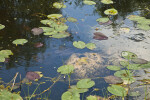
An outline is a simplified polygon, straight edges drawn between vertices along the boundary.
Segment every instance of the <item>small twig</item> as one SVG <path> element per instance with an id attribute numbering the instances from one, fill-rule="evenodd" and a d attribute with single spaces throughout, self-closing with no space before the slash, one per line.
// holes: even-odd
<path id="1" fill-rule="evenodd" d="M 15 81 L 17 77 L 19 72 L 18 72 L 14 75 L 16 76 L 12 79 L 14 80 L 12 86 L 11 90 L 12 92 L 15 82 Z"/>

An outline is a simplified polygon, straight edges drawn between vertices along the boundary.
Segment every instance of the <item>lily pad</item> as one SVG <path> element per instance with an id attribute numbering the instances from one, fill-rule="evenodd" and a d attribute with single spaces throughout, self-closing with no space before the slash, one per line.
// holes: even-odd
<path id="1" fill-rule="evenodd" d="M 23 99 L 20 95 L 13 93 L 10 92 L 4 89 L 0 89 L 0 100 L 23 100 Z"/>
<path id="2" fill-rule="evenodd" d="M 39 48 L 43 46 L 43 43 L 39 42 L 38 42 L 34 44 L 34 47 Z"/>
<path id="3" fill-rule="evenodd" d="M 96 32 L 95 31 L 94 36 L 93 38 L 97 40 L 107 40 L 109 38 L 107 36 L 100 32 Z"/>
<path id="4" fill-rule="evenodd" d="M 12 43 L 17 45 L 20 44 L 22 45 L 28 42 L 28 40 L 24 39 L 17 39 L 12 42 Z"/>
<path id="5" fill-rule="evenodd" d="M 109 18 L 105 17 L 101 18 L 98 18 L 96 21 L 98 22 L 105 23 L 109 21 Z"/>
<path id="6" fill-rule="evenodd" d="M 141 68 L 139 66 L 141 65 L 139 64 L 128 64 L 130 65 L 126 67 L 129 69 L 137 70 Z"/>
<path id="7" fill-rule="evenodd" d="M 108 87 L 107 86 L 107 90 L 111 93 L 117 96 L 119 96 L 123 97 L 127 96 L 127 92 L 126 89 L 120 86 L 116 85 L 112 85 Z"/>
<path id="8" fill-rule="evenodd" d="M 92 50 L 96 48 L 96 45 L 93 43 L 87 43 L 86 46 L 88 49 Z"/>
<path id="9" fill-rule="evenodd" d="M 55 22 L 52 20 L 47 19 L 45 20 L 41 20 L 40 22 L 45 25 L 49 25 Z"/>
<path id="10" fill-rule="evenodd" d="M 81 79 L 81 80 L 77 82 L 77 88 L 86 88 L 87 89 L 93 87 L 95 84 L 95 82 L 90 79 Z"/>
<path id="11" fill-rule="evenodd" d="M 113 22 L 109 20 L 108 22 L 104 22 L 103 24 L 103 22 L 99 22 L 100 25 L 109 25 L 113 23 Z"/>
<path id="12" fill-rule="evenodd" d="M 89 5 L 95 5 L 96 3 L 94 1 L 88 0 L 84 0 L 83 3 Z"/>
<path id="13" fill-rule="evenodd" d="M 73 44 L 73 46 L 77 48 L 82 49 L 86 47 L 86 44 L 82 41 L 74 41 Z"/>
<path id="14" fill-rule="evenodd" d="M 59 24 L 61 25 L 56 25 L 55 27 L 55 31 L 62 32 L 67 30 L 68 28 L 69 27 L 65 24 Z"/>
<path id="15" fill-rule="evenodd" d="M 4 27 L 5 29 L 5 26 L 1 24 L 0 25 L 0 29 L 1 31 Z"/>
<path id="16" fill-rule="evenodd" d="M 47 16 L 49 18 L 54 19 L 58 19 L 63 16 L 62 15 L 62 14 L 51 14 Z"/>
<path id="17" fill-rule="evenodd" d="M 8 55 L 13 55 L 12 51 L 10 50 L 1 50 L 0 52 L 0 56 L 3 57 L 8 58 L 10 56 Z"/>
<path id="18" fill-rule="evenodd" d="M 56 31 L 51 31 L 53 32 L 47 32 L 43 34 L 45 35 L 51 35 L 58 34 L 58 32 Z"/>
<path id="19" fill-rule="evenodd" d="M 30 80 L 34 80 L 42 78 L 40 76 L 40 75 L 35 72 L 30 71 L 26 73 L 26 78 Z"/>
<path id="20" fill-rule="evenodd" d="M 69 17 L 66 19 L 70 22 L 77 22 L 77 19 L 76 19 L 72 17 Z"/>
<path id="21" fill-rule="evenodd" d="M 150 68 L 150 62 L 146 63 L 148 64 L 142 64 L 138 67 L 145 68 Z"/>
<path id="22" fill-rule="evenodd" d="M 120 61 L 120 65 L 124 66 L 122 67 L 126 67 L 130 64 L 129 63 L 128 61 Z"/>
<path id="23" fill-rule="evenodd" d="M 143 17 L 136 15 L 129 15 L 127 18 L 133 21 L 137 21 L 143 19 L 145 19 L 145 17 Z"/>
<path id="24" fill-rule="evenodd" d="M 114 71 L 119 70 L 122 69 L 118 66 L 107 66 L 107 68 L 111 70 L 116 70 Z"/>
<path id="25" fill-rule="evenodd" d="M 43 29 L 43 32 L 50 32 L 54 31 L 54 28 L 46 27 L 39 27 Z"/>
<path id="26" fill-rule="evenodd" d="M 122 77 L 121 79 L 123 80 L 123 84 L 130 84 L 134 82 L 135 82 L 135 78 L 131 77 Z"/>
<path id="27" fill-rule="evenodd" d="M 65 38 L 70 36 L 71 35 L 67 32 L 60 32 L 55 34 L 54 34 L 51 36 L 49 37 L 58 38 Z"/>
<path id="28" fill-rule="evenodd" d="M 102 3 L 107 4 L 113 4 L 113 1 L 111 0 L 101 0 Z"/>
<path id="29" fill-rule="evenodd" d="M 134 58 L 136 59 L 132 59 L 130 60 L 137 64 L 147 64 L 149 62 L 147 60 L 139 58 Z"/>
<path id="30" fill-rule="evenodd" d="M 115 84 L 122 83 L 123 81 L 120 77 L 112 76 L 106 76 L 105 78 L 104 76 L 104 81 L 105 79 L 106 83 Z"/>
<path id="31" fill-rule="evenodd" d="M 53 3 L 53 5 L 54 7 L 59 9 L 62 8 L 66 8 L 66 5 L 65 5 L 61 2 L 62 3 L 57 2 Z"/>
<path id="32" fill-rule="evenodd" d="M 34 35 L 41 35 L 39 34 L 43 33 L 43 29 L 41 28 L 34 28 L 31 30 Z"/>
<path id="33" fill-rule="evenodd" d="M 137 26 L 138 28 L 146 31 L 150 30 L 150 26 L 148 24 L 144 24 L 140 23 L 142 24 L 137 24 Z"/>
<path id="34" fill-rule="evenodd" d="M 78 93 L 73 93 L 69 91 L 65 92 L 64 92 L 61 97 L 61 100 L 80 100 L 80 94 Z"/>
<path id="35" fill-rule="evenodd" d="M 69 86 L 71 87 L 67 90 L 69 91 L 73 93 L 73 92 L 82 93 L 87 92 L 89 90 L 87 89 L 79 88 L 78 89 L 76 85 L 71 85 L 73 86 Z"/>
<path id="36" fill-rule="evenodd" d="M 95 96 L 89 95 L 91 96 L 86 97 L 86 100 L 100 100 L 102 99 L 98 99 L 98 98 L 99 97 Z"/>
<path id="37" fill-rule="evenodd" d="M 115 71 L 114 76 L 115 76 L 123 78 L 129 77 L 133 77 L 133 75 L 130 70 L 121 70 L 116 72 Z"/>
<path id="38" fill-rule="evenodd" d="M 73 65 L 62 65 L 64 66 L 60 66 L 57 70 L 58 73 L 64 74 L 68 74 L 73 73 L 74 67 Z"/>
<path id="39" fill-rule="evenodd" d="M 5 58 L 0 56 L 0 62 L 5 62 Z"/>
<path id="40" fill-rule="evenodd" d="M 121 56 L 125 58 L 126 59 L 133 59 L 137 58 L 137 55 L 131 52 L 127 51 L 122 51 Z"/>
<path id="41" fill-rule="evenodd" d="M 112 8 L 113 9 L 108 9 L 103 12 L 107 15 L 117 15 L 118 13 L 118 11 L 116 9 Z"/>

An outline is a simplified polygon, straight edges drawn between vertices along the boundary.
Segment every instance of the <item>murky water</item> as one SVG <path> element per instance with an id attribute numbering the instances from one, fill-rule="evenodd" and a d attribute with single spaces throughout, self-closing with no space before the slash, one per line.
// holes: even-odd
<path id="1" fill-rule="evenodd" d="M 115 3 L 111 5 L 106 5 L 102 4 L 99 0 L 92 0 L 98 3 L 94 6 L 84 5 L 81 0 L 66 0 L 65 4 L 68 8 L 61 9 L 57 9 L 51 6 L 56 1 L 54 0 L 4 0 L 0 2 L 0 24 L 7 26 L 2 30 L 0 30 L 0 50 L 6 49 L 10 49 L 14 54 L 10 59 L 8 63 L 0 63 L 0 76 L 4 82 L 9 82 L 14 76 L 17 71 L 23 79 L 27 71 L 41 71 L 45 77 L 54 77 L 58 76 L 57 68 L 64 64 L 69 58 L 72 54 L 77 53 L 82 54 L 86 52 L 91 52 L 98 53 L 102 56 L 103 60 L 103 66 L 106 66 L 108 61 L 109 56 L 116 58 L 119 57 L 121 51 L 127 50 L 136 53 L 140 57 L 147 60 L 150 60 L 150 55 L 146 55 L 150 53 L 149 41 L 150 35 L 150 31 L 145 31 L 137 29 L 135 23 L 125 18 L 129 15 L 136 15 L 145 16 L 146 18 L 150 18 L 150 12 L 145 8 L 150 6 L 150 2 L 147 0 L 131 0 L 133 1 L 125 0 L 114 0 Z M 73 23 L 69 22 L 65 23 L 69 26 L 68 32 L 71 33 L 71 36 L 66 38 L 60 39 L 49 38 L 49 37 L 43 35 L 35 36 L 31 33 L 31 28 L 43 26 L 42 25 L 39 20 L 46 19 L 46 17 L 40 17 L 41 14 L 49 15 L 47 14 L 59 13 L 66 17 L 75 17 L 78 21 L 77 23 Z M 114 23 L 108 26 L 99 25 L 95 20 L 100 17 L 105 17 L 104 10 L 110 8 L 114 8 L 118 10 L 119 14 L 110 18 Z M 68 87 L 68 82 L 58 82 L 52 89 L 50 94 L 49 99 L 54 100 L 60 100 L 61 96 L 63 92 L 67 91 Z M 96 44 L 97 48 L 94 50 L 82 49 L 77 49 L 72 45 L 73 41 L 77 41 L 78 40 L 84 41 L 86 43 L 92 42 Z M 108 40 L 103 40 L 101 41 L 93 39 L 93 32 L 101 32 L 108 36 Z M 28 43 L 22 46 L 15 46 L 12 41 L 19 38 L 24 38 L 28 40 Z M 145 35 L 145 39 L 139 42 L 128 39 L 138 33 L 142 33 Z M 95 80 L 96 84 L 95 88 L 103 88 L 108 85 L 102 80 Z M 38 90 L 38 93 L 48 88 L 52 83 L 48 81 L 40 86 L 40 90 Z M 26 96 L 28 90 L 26 85 L 21 88 L 21 96 Z M 126 27 L 130 28 L 130 33 L 121 33 L 120 30 L 121 27 Z M 34 44 L 38 42 L 44 43 L 44 46 L 39 48 L 35 48 Z M 36 85 L 29 86 L 30 94 L 35 90 Z M 103 91 L 98 92 L 98 96 L 99 95 L 103 96 Z M 105 73 L 94 76 L 105 76 Z M 41 78 L 41 82 L 46 80 L 45 78 Z M 16 82 L 19 82 L 19 76 L 16 80 Z M 107 72 L 104 68 L 108 75 L 112 72 Z M 97 28 L 99 29 L 98 31 L 94 30 Z M 48 94 L 44 94 L 43 97 L 46 95 Z M 74 82 L 71 84 L 75 84 Z"/>

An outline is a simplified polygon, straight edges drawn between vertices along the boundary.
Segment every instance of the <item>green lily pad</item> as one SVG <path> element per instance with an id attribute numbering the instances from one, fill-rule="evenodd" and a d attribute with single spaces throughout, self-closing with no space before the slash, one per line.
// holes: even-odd
<path id="1" fill-rule="evenodd" d="M 150 19 L 142 18 L 144 19 L 141 19 L 137 20 L 137 23 L 141 24 L 145 24 L 150 25 Z"/>
<path id="2" fill-rule="evenodd" d="M 148 64 L 142 64 L 138 67 L 143 68 L 150 68 L 150 62 L 146 63 Z"/>
<path id="3" fill-rule="evenodd" d="M 77 19 L 76 19 L 72 17 L 69 17 L 66 19 L 70 22 L 77 22 Z"/>
<path id="4" fill-rule="evenodd" d="M 80 94 L 78 93 L 73 93 L 69 91 L 65 92 L 64 92 L 61 97 L 61 100 L 80 100 Z"/>
<path id="5" fill-rule="evenodd" d="M 67 8 L 65 7 L 67 6 L 62 3 L 57 2 L 53 3 L 53 5 L 54 7 L 59 9 L 62 8 Z"/>
<path id="6" fill-rule="evenodd" d="M 9 58 L 9 55 L 13 55 L 12 51 L 10 50 L 1 50 L 0 53 L 0 62 L 4 62 L 5 60 L 5 58 Z"/>
<path id="7" fill-rule="evenodd" d="M 139 66 L 141 65 L 139 64 L 128 64 L 130 65 L 126 67 L 129 69 L 137 70 L 141 68 Z"/>
<path id="8" fill-rule="evenodd" d="M 130 70 L 121 70 L 116 72 L 115 71 L 114 76 L 115 76 L 123 78 L 130 77 L 134 76 L 133 75 Z"/>
<path id="9" fill-rule="evenodd" d="M 17 45 L 20 44 L 22 45 L 28 42 L 28 40 L 24 39 L 17 39 L 12 42 L 12 43 Z"/>
<path id="10" fill-rule="evenodd" d="M 125 58 L 126 59 L 132 59 L 137 58 L 137 55 L 131 52 L 127 51 L 122 51 L 121 56 Z"/>
<path id="11" fill-rule="evenodd" d="M 43 32 L 50 32 L 54 31 L 54 28 L 46 27 L 39 27 L 43 29 Z"/>
<path id="12" fill-rule="evenodd" d="M 61 25 L 56 25 L 55 27 L 55 31 L 62 32 L 62 31 L 66 31 L 68 28 L 69 27 L 65 24 L 59 24 Z"/>
<path id="13" fill-rule="evenodd" d="M 112 85 L 108 87 L 107 86 L 107 90 L 111 93 L 117 96 L 119 96 L 123 97 L 127 96 L 127 92 L 126 89 L 120 86 L 116 85 Z"/>
<path id="14" fill-rule="evenodd" d="M 87 43 L 86 46 L 88 49 L 92 50 L 96 48 L 96 45 L 93 43 Z"/>
<path id="15" fill-rule="evenodd" d="M 123 84 L 130 84 L 136 81 L 135 80 L 133 77 L 122 77 L 121 79 L 123 80 Z"/>
<path id="16" fill-rule="evenodd" d="M 23 100 L 21 96 L 17 94 L 12 93 L 4 89 L 0 89 L 0 100 Z"/>
<path id="17" fill-rule="evenodd" d="M 83 3 L 89 5 L 94 5 L 97 4 L 93 1 L 88 0 L 84 0 Z"/>
<path id="18" fill-rule="evenodd" d="M 109 21 L 109 18 L 105 17 L 101 18 L 98 18 L 96 21 L 98 22 L 105 23 Z"/>
<path id="19" fill-rule="evenodd" d="M 107 66 L 107 68 L 111 70 L 116 70 L 114 71 L 119 70 L 122 69 L 118 66 Z"/>
<path id="20" fill-rule="evenodd" d="M 64 66 L 60 66 L 57 70 L 58 73 L 64 74 L 68 74 L 73 73 L 74 67 L 73 65 L 62 65 Z"/>
<path id="21" fill-rule="evenodd" d="M 124 67 L 127 67 L 129 64 L 129 62 L 127 61 L 120 61 L 120 65 Z"/>
<path id="22" fill-rule="evenodd" d="M 89 90 L 87 89 L 79 88 L 78 89 L 76 85 L 71 85 L 73 86 L 69 86 L 71 87 L 67 90 L 69 91 L 73 93 L 73 92 L 82 93 L 87 92 Z"/>
<path id="23" fill-rule="evenodd" d="M 55 31 L 51 31 L 53 32 L 47 32 L 43 34 L 45 35 L 53 35 L 59 33 Z"/>
<path id="24" fill-rule="evenodd" d="M 86 100 L 98 100 L 98 97 L 97 96 L 89 95 L 90 96 L 86 97 Z"/>
<path id="25" fill-rule="evenodd" d="M 46 17 L 53 19 L 57 19 L 63 16 L 61 15 L 63 14 L 51 14 Z"/>
<path id="26" fill-rule="evenodd" d="M 48 20 L 41 20 L 40 22 L 45 25 L 48 25 L 54 23 L 54 21 L 52 20 L 46 19 Z"/>
<path id="27" fill-rule="evenodd" d="M 5 60 L 5 58 L 0 56 L 0 62 L 4 62 Z"/>
<path id="28" fill-rule="evenodd" d="M 103 12 L 107 15 L 117 15 L 118 13 L 118 11 L 116 9 L 112 8 L 113 9 L 108 9 Z"/>
<path id="29" fill-rule="evenodd" d="M 140 23 L 142 24 L 137 24 L 137 26 L 138 28 L 146 31 L 150 30 L 150 26 L 148 24 L 144 24 Z"/>
<path id="30" fill-rule="evenodd" d="M 102 3 L 107 4 L 113 4 L 113 1 L 111 0 L 101 0 Z"/>
<path id="31" fill-rule="evenodd" d="M 5 28 L 5 26 L 1 24 L 0 25 L 0 30 L 4 28 Z"/>
<path id="32" fill-rule="evenodd" d="M 67 32 L 60 32 L 56 34 L 54 34 L 51 36 L 49 37 L 58 38 L 65 38 L 71 35 Z"/>
<path id="33" fill-rule="evenodd" d="M 137 21 L 143 19 L 145 19 L 145 17 L 143 17 L 136 15 L 129 15 L 127 18 L 133 21 Z"/>
<path id="34" fill-rule="evenodd" d="M 81 80 L 77 82 L 77 88 L 87 88 L 85 89 L 93 87 L 95 84 L 95 82 L 90 79 L 81 79 Z"/>
<path id="35" fill-rule="evenodd" d="M 82 49 L 86 47 L 86 44 L 82 41 L 74 41 L 73 44 L 73 46 L 77 48 Z"/>

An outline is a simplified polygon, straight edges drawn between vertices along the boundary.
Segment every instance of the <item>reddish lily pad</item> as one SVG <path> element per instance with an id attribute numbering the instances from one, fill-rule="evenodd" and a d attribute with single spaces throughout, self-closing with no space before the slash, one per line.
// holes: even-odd
<path id="1" fill-rule="evenodd" d="M 103 78 L 105 79 L 104 80 L 108 83 L 114 84 L 121 83 L 124 81 L 120 78 L 115 76 L 107 76 Z"/>
<path id="2" fill-rule="evenodd" d="M 99 22 L 100 25 L 109 25 L 113 23 L 113 22 L 109 20 L 110 21 L 104 22 Z"/>
<path id="3" fill-rule="evenodd" d="M 109 38 L 102 33 L 100 32 L 95 32 L 94 35 L 93 39 L 100 40 L 107 40 Z"/>
<path id="4" fill-rule="evenodd" d="M 37 43 L 36 44 L 35 42 L 34 47 L 39 48 L 43 46 L 43 43 L 39 42 Z"/>
<path id="5" fill-rule="evenodd" d="M 41 35 L 39 34 L 43 33 L 43 29 L 41 28 L 34 28 L 31 30 L 34 35 Z"/>
<path id="6" fill-rule="evenodd" d="M 26 78 L 30 80 L 33 80 L 40 79 L 40 75 L 35 72 L 30 71 L 26 73 Z"/>

